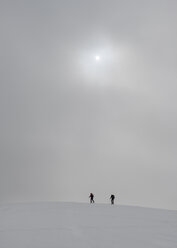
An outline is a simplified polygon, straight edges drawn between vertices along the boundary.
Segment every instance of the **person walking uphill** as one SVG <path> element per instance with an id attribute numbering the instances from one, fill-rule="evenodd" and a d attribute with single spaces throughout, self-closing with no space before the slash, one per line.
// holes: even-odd
<path id="1" fill-rule="evenodd" d="M 93 193 L 90 193 L 89 199 L 90 197 L 90 203 L 94 203 L 94 197 Z"/>
<path id="2" fill-rule="evenodd" d="M 114 205 L 115 195 L 112 194 L 110 198 L 111 200 L 111 204 Z"/>

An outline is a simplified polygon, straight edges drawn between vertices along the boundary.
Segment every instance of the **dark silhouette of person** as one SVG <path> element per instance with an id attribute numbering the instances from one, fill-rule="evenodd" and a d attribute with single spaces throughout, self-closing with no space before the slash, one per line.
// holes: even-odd
<path id="1" fill-rule="evenodd" d="M 110 197 L 111 201 L 112 206 L 114 203 L 115 197 L 116 196 L 112 194 Z"/>
<path id="2" fill-rule="evenodd" d="M 93 193 L 90 193 L 89 199 L 90 197 L 90 203 L 94 203 L 94 197 Z"/>

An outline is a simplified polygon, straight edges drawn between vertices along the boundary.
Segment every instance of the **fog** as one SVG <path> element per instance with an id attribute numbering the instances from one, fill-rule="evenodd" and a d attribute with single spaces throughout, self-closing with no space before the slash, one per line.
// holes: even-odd
<path id="1" fill-rule="evenodd" d="M 176 96 L 177 64 L 177 34 L 176 30 L 177 16 L 177 2 L 172 0 L 128 1 L 105 0 L 87 1 L 80 0 L 70 1 L 54 1 L 38 0 L 36 1 L 1 1 L 0 6 L 0 112 L 1 116 L 0 131 L 0 202 L 37 201 L 70 201 L 87 202 L 90 191 L 95 194 L 95 201 L 107 203 L 112 192 L 116 195 L 116 203 L 122 204 L 173 209 L 177 209 L 177 200 L 176 196 L 177 182 L 176 152 L 177 142 L 177 100 Z M 100 60 L 96 61 L 94 56 L 100 56 Z"/>

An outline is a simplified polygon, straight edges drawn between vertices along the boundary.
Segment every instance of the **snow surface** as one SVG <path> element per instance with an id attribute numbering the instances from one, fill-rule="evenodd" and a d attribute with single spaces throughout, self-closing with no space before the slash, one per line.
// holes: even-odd
<path id="1" fill-rule="evenodd" d="M 22 204 L 0 205 L 0 248 L 75 248 L 102 248 L 106 247 L 113 248 L 157 248 L 162 247 L 166 248 L 170 247 L 177 248 L 177 211 L 173 211 L 135 207 L 98 204 L 66 203 L 31 203 L 29 204 Z"/>

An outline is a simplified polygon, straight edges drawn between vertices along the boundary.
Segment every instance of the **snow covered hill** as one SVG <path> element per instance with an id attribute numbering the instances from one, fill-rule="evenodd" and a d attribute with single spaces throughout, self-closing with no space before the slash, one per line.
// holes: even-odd
<path id="1" fill-rule="evenodd" d="M 115 206 L 100 204 L 64 203 L 33 203 L 29 204 L 20 204 L 0 205 L 0 248 L 87 248 L 133 248 L 177 248 L 177 211 L 172 211 L 125 206 Z"/>

